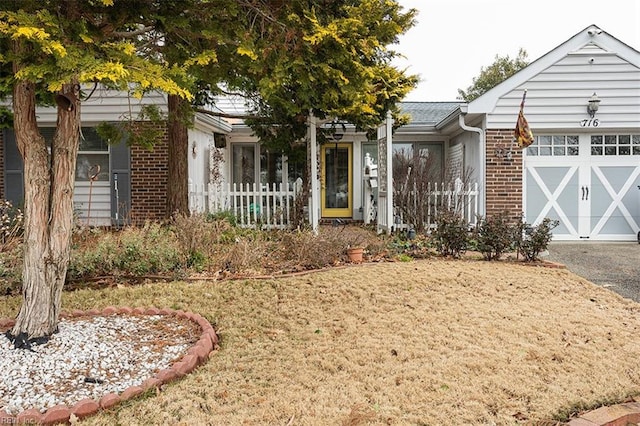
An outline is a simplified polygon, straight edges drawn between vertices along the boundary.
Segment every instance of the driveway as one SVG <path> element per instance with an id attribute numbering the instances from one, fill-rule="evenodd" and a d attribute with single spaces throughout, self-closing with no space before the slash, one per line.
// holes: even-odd
<path id="1" fill-rule="evenodd" d="M 565 264 L 570 271 L 585 278 L 594 283 L 610 289 L 624 297 L 640 303 L 640 245 L 636 242 L 552 242 L 548 248 L 548 254 L 545 258 L 552 261 Z"/>

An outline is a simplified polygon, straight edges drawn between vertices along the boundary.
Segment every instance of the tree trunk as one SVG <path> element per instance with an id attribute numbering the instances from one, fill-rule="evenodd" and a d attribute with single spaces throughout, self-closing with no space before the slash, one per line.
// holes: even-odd
<path id="1" fill-rule="evenodd" d="M 25 216 L 24 237 L 24 260 L 22 282 L 22 304 L 14 326 L 10 333 L 16 347 L 29 347 L 32 341 L 46 341 L 50 335 L 57 331 L 61 302 L 61 296 L 69 261 L 73 220 L 73 192 L 79 137 L 79 103 L 71 102 L 72 107 L 58 108 L 58 121 L 50 154 L 44 139 L 38 130 L 35 112 L 35 84 L 18 80 L 13 91 L 14 123 L 17 144 L 24 163 L 24 212 Z M 74 82 L 64 86 L 61 93 L 69 94 L 74 101 L 78 85 Z"/>
<path id="2" fill-rule="evenodd" d="M 187 215 L 189 214 L 188 198 L 188 158 L 189 152 L 188 129 L 186 124 L 187 116 L 186 111 L 190 106 L 189 101 L 182 98 L 176 95 L 168 95 L 168 113 L 169 117 L 168 124 L 168 176 L 167 199 L 167 214 L 170 216 L 176 213 Z"/>

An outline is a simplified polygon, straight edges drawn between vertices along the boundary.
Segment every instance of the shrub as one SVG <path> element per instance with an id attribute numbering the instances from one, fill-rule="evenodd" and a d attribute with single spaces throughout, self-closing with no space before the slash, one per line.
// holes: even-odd
<path id="1" fill-rule="evenodd" d="M 0 295 L 12 295 L 19 294 L 21 287 L 21 272 L 23 260 L 23 252 L 21 246 L 17 245 L 10 250 L 0 251 Z"/>
<path id="2" fill-rule="evenodd" d="M 206 216 L 206 220 L 212 222 L 218 222 L 225 221 L 233 227 L 237 226 L 237 217 L 230 211 L 222 211 L 215 213 L 208 213 Z"/>
<path id="3" fill-rule="evenodd" d="M 186 266 L 194 269 L 200 272 L 206 268 L 208 263 L 208 259 L 214 257 L 216 253 L 216 245 L 222 241 L 232 241 L 235 239 L 236 231 L 230 219 L 235 217 L 223 216 L 215 216 L 200 214 L 195 214 L 188 216 L 180 214 L 175 214 L 172 219 L 171 226 L 181 250 L 184 254 Z"/>
<path id="4" fill-rule="evenodd" d="M 517 243 L 518 252 L 523 255 L 524 259 L 527 261 L 534 261 L 539 259 L 539 254 L 547 248 L 552 239 L 552 230 L 559 225 L 559 221 L 548 218 L 545 218 L 541 223 L 533 227 L 521 220 L 520 224 L 518 228 Z"/>
<path id="5" fill-rule="evenodd" d="M 405 234 L 397 234 L 388 244 L 389 251 L 397 258 L 398 257 L 404 255 L 408 256 L 414 259 L 422 259 L 431 257 L 433 255 L 433 251 L 431 241 L 425 234 L 417 234 L 414 239 L 408 239 Z"/>
<path id="6" fill-rule="evenodd" d="M 436 220 L 436 227 L 432 234 L 436 248 L 442 256 L 452 256 L 456 259 L 465 252 L 468 246 L 469 240 L 468 224 L 460 215 L 450 211 L 445 210 L 438 214 Z"/>
<path id="7" fill-rule="evenodd" d="M 480 221 L 473 234 L 475 241 L 477 250 L 481 252 L 485 260 L 496 260 L 500 258 L 504 252 L 514 248 L 514 237 L 518 230 L 517 226 L 510 221 L 507 214 L 505 212 L 480 220 Z"/>
<path id="8" fill-rule="evenodd" d="M 22 239 L 24 228 L 24 216 L 22 211 L 18 208 L 13 206 L 11 202 L 7 200 L 0 200 L 0 295 L 10 295 L 19 293 L 21 286 L 21 271 L 23 262 Z"/>
<path id="9" fill-rule="evenodd" d="M 283 233 L 281 242 L 282 248 L 282 260 L 288 265 L 290 269 L 313 269 L 325 267 L 335 263 L 345 257 L 347 248 L 354 243 L 354 240 L 345 237 L 342 232 L 342 228 L 334 227 L 330 227 L 317 234 L 309 230 L 300 230 Z"/>
<path id="10" fill-rule="evenodd" d="M 142 276 L 148 274 L 153 274 L 173 272 L 180 270 L 186 265 L 187 261 L 181 254 L 180 247 L 174 235 L 170 229 L 159 224 L 147 222 L 143 227 L 130 227 L 118 232 L 108 231 L 100 231 L 95 234 L 92 242 L 85 241 L 82 248 L 73 251 L 68 272 L 69 278 L 74 279 L 86 278 L 104 275 L 127 275 Z"/>
<path id="11" fill-rule="evenodd" d="M 278 247 L 269 233 L 257 231 L 254 231 L 243 234 L 239 234 L 233 243 L 226 243 L 221 248 L 222 257 L 218 259 L 220 269 L 234 273 L 261 273 L 264 267 L 271 270 L 270 266 L 279 267 L 278 262 L 273 262 L 278 257 L 277 253 Z"/>
<path id="12" fill-rule="evenodd" d="M 23 232 L 24 216 L 22 211 L 18 208 L 14 207 L 10 201 L 6 200 L 0 200 L 0 251 L 7 251 L 20 244 Z"/>

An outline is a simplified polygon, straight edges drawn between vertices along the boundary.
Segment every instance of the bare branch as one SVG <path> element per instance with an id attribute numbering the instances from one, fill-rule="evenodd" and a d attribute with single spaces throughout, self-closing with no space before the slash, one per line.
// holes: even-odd
<path id="1" fill-rule="evenodd" d="M 247 99 L 253 99 L 253 100 L 257 99 L 257 95 L 247 95 L 246 93 L 240 92 L 228 91 L 223 89 L 218 86 L 216 90 L 225 95 L 239 97 Z"/>
<path id="2" fill-rule="evenodd" d="M 154 26 L 143 26 L 136 30 L 132 31 L 115 31 L 111 34 L 115 37 L 120 38 L 133 38 L 142 35 L 151 31 L 154 30 Z"/>
<path id="3" fill-rule="evenodd" d="M 255 4 L 255 2 L 249 1 L 239 1 L 240 5 L 249 9 L 255 13 L 256 17 L 261 16 L 265 20 L 278 25 L 286 29 L 286 26 L 275 17 L 271 14 L 262 9 L 261 7 Z M 266 4 L 262 4 L 263 7 L 266 7 Z M 254 22 L 255 24 L 255 19 Z"/>

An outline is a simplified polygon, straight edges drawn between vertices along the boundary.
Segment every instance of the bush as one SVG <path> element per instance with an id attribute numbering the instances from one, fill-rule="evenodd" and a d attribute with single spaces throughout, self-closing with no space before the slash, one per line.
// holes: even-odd
<path id="1" fill-rule="evenodd" d="M 10 250 L 20 244 L 23 233 L 23 228 L 24 216 L 22 211 L 18 208 L 14 207 L 10 201 L 6 200 L 0 200 L 0 252 Z"/>
<path id="2" fill-rule="evenodd" d="M 533 227 L 522 220 L 518 228 L 517 243 L 518 252 L 523 255 L 524 259 L 527 261 L 535 261 L 539 259 L 539 254 L 547 248 L 552 239 L 552 230 L 559 225 L 559 221 L 545 218 L 541 223 Z"/>
<path id="3" fill-rule="evenodd" d="M 302 230 L 287 232 L 283 233 L 281 242 L 282 250 L 282 260 L 287 264 L 290 269 L 315 269 L 325 267 L 329 265 L 334 264 L 345 257 L 346 249 L 351 245 L 355 245 L 355 239 L 345 238 L 342 232 L 343 228 L 333 227 L 323 229 L 321 233 L 317 234 L 309 230 Z"/>
<path id="4" fill-rule="evenodd" d="M 74 279 L 87 278 L 104 275 L 125 275 L 142 276 L 148 274 L 170 273 L 183 269 L 188 260 L 181 255 L 180 247 L 175 236 L 168 228 L 155 223 L 146 223 L 142 228 L 133 227 L 127 228 L 117 233 L 109 230 L 94 232 L 93 239 L 83 241 L 82 246 L 73 251 L 68 271 L 69 278 Z"/>
<path id="5" fill-rule="evenodd" d="M 432 241 L 423 234 L 417 234 L 415 238 L 411 239 L 407 238 L 406 234 L 401 233 L 394 236 L 394 237 L 388 244 L 388 248 L 391 253 L 391 255 L 397 258 L 404 255 L 416 259 L 422 259 L 431 257 L 433 254 Z"/>
<path id="6" fill-rule="evenodd" d="M 7 295 L 18 294 L 21 288 L 21 272 L 23 261 L 23 251 L 22 246 L 24 226 L 24 216 L 22 211 L 18 208 L 13 206 L 11 202 L 7 200 L 0 200 L 0 295 Z"/>
<path id="7" fill-rule="evenodd" d="M 518 227 L 510 221 L 507 214 L 504 212 L 481 220 L 473 233 L 475 239 L 477 250 L 481 252 L 485 260 L 497 260 L 507 251 L 514 248 L 515 244 L 514 241 L 515 235 L 518 231 Z"/>
<path id="8" fill-rule="evenodd" d="M 206 220 L 210 222 L 223 222 L 225 221 L 233 227 L 237 226 L 237 217 L 230 211 L 222 211 L 215 213 L 208 213 L 206 216 Z"/>
<path id="9" fill-rule="evenodd" d="M 21 272 L 23 261 L 23 251 L 20 245 L 16 245 L 12 250 L 0 251 L 0 295 L 12 295 L 19 294 L 22 285 L 21 278 Z"/>
<path id="10" fill-rule="evenodd" d="M 217 216 L 198 214 L 187 216 L 180 214 L 175 214 L 172 219 L 171 227 L 180 246 L 181 250 L 185 257 L 186 266 L 200 272 L 204 270 L 209 264 L 209 259 L 215 257 L 216 253 L 216 245 L 223 241 L 234 241 L 236 236 L 235 217 L 223 215 Z"/>
<path id="11" fill-rule="evenodd" d="M 169 229 L 159 224 L 147 222 L 142 228 L 131 228 L 122 232 L 120 240 L 120 251 L 115 263 L 117 269 L 137 275 L 171 272 L 182 268 L 186 262 L 181 259 L 180 249 L 176 239 Z"/>
<path id="12" fill-rule="evenodd" d="M 437 215 L 436 222 L 436 228 L 432 234 L 436 248 L 442 256 L 452 256 L 456 258 L 460 257 L 467 249 L 469 242 L 468 224 L 460 215 L 450 211 L 443 211 Z"/>

